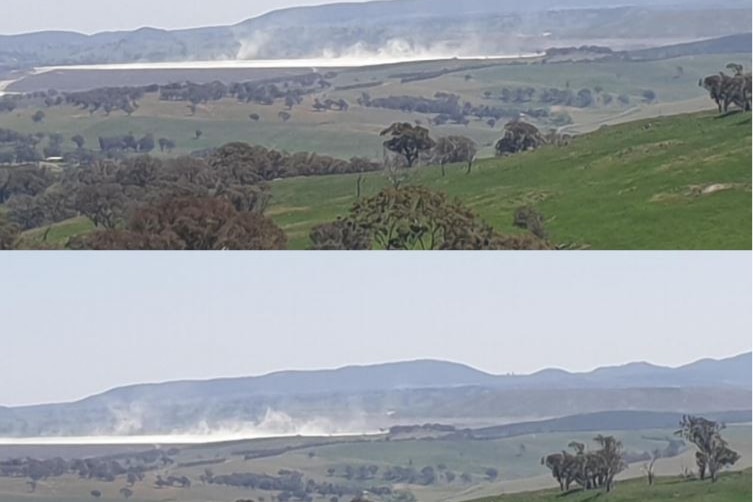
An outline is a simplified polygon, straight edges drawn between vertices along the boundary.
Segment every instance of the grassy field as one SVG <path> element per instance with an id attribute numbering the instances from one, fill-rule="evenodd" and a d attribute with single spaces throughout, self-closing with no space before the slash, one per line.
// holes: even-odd
<path id="1" fill-rule="evenodd" d="M 730 61 L 749 62 L 750 54 L 685 57 L 662 61 L 640 62 L 541 64 L 521 64 L 497 63 L 480 69 L 478 61 L 440 61 L 346 69 L 331 80 L 333 88 L 315 96 L 308 96 L 303 103 L 292 110 L 291 120 L 283 124 L 277 114 L 284 108 L 280 103 L 270 106 L 239 103 L 230 98 L 200 106 L 193 116 L 185 103 L 159 101 L 154 93 L 141 100 L 139 109 L 130 117 L 118 111 L 106 116 L 101 112 L 93 115 L 69 106 L 45 108 L 46 120 L 36 125 L 30 118 L 42 104 L 24 104 L 14 112 L 0 114 L 0 128 L 8 128 L 27 133 L 61 133 L 67 139 L 76 134 L 83 134 L 89 146 L 96 148 L 98 136 L 132 134 L 138 135 L 151 134 L 176 140 L 176 155 L 235 141 L 242 141 L 288 151 L 311 151 L 343 158 L 358 156 L 381 158 L 382 150 L 378 132 L 394 121 L 431 121 L 432 115 L 360 107 L 355 102 L 364 90 L 374 98 L 407 95 L 431 98 L 438 92 L 451 92 L 472 103 L 506 107 L 501 101 L 483 97 L 488 90 L 496 97 L 503 88 L 530 87 L 541 89 L 549 87 L 578 89 L 599 87 L 614 97 L 624 94 L 632 98 L 629 104 L 621 105 L 614 98 L 612 104 L 580 108 L 553 107 L 551 111 L 564 111 L 571 115 L 575 123 L 568 129 L 572 132 L 588 132 L 602 125 L 673 113 L 698 111 L 709 107 L 707 93 L 696 85 L 700 77 L 718 72 Z M 482 120 L 473 119 L 468 126 L 449 125 L 435 128 L 434 135 L 464 134 L 472 138 L 481 146 L 481 156 L 493 156 L 493 143 L 499 138 L 502 122 L 493 130 Z M 315 97 L 347 100 L 352 105 L 348 112 L 314 112 L 311 106 Z M 439 77 L 404 83 L 399 76 L 404 73 L 437 71 L 446 68 L 454 70 Z M 644 103 L 640 95 L 647 88 L 657 93 L 657 102 Z M 335 90 L 339 88 L 365 84 L 376 85 L 365 89 Z M 58 77 L 64 82 L 75 78 L 75 72 L 64 72 Z M 88 85 L 94 84 L 90 72 L 82 72 L 81 77 Z M 251 113 L 258 113 L 262 119 L 258 123 L 248 119 Z M 54 76 L 45 75 L 50 86 L 54 87 Z M 197 128 L 205 134 L 198 140 L 194 139 Z M 536 102 L 523 107 L 547 107 Z M 67 149 L 73 149 L 73 143 L 67 142 Z M 104 82 L 114 86 L 122 83 Z M 122 72 L 112 72 L 122 78 Z"/>
<path id="2" fill-rule="evenodd" d="M 578 138 L 567 147 L 546 147 L 538 151 L 505 158 L 480 161 L 469 176 L 461 168 L 449 169 L 445 178 L 436 166 L 413 170 L 410 181 L 443 191 L 461 199 L 500 231 L 513 232 L 512 213 L 519 205 L 532 204 L 546 215 L 552 239 L 557 243 L 572 242 L 598 249 L 751 249 L 751 115 L 736 114 L 720 119 L 710 112 L 639 121 L 607 128 Z M 279 180 L 273 187 L 274 196 L 270 214 L 288 232 L 293 248 L 306 248 L 310 227 L 347 213 L 355 198 L 355 176 Z M 364 185 L 366 194 L 373 194 L 387 184 L 385 177 L 380 173 L 369 175 Z"/>
<path id="3" fill-rule="evenodd" d="M 710 112 L 698 113 L 638 121 L 606 128 L 581 136 L 565 147 L 546 147 L 536 151 L 506 158 L 480 160 L 470 175 L 458 166 L 448 168 L 445 178 L 438 167 L 419 167 L 409 172 L 409 183 L 421 184 L 459 198 L 500 231 L 513 233 L 512 215 L 515 208 L 525 204 L 533 205 L 546 216 L 551 239 L 557 243 L 570 243 L 595 249 L 620 250 L 663 249 L 751 249 L 751 114 L 734 114 L 721 118 Z M 273 183 L 273 201 L 268 213 L 287 232 L 291 249 L 306 249 L 309 245 L 308 235 L 312 227 L 346 214 L 355 201 L 357 175 L 343 175 L 280 180 Z M 87 220 L 79 218 L 54 225 L 48 236 L 48 243 L 63 246 L 69 237 L 90 231 L 93 227 Z M 373 195 L 388 184 L 383 173 L 370 173 L 363 184 L 364 195 Z M 45 231 L 37 228 L 24 235 L 26 242 L 40 241 Z"/>
<path id="4" fill-rule="evenodd" d="M 269 499 L 274 493 L 215 485 L 204 486 L 197 480 L 207 466 L 217 475 L 250 472 L 274 475 L 281 469 L 295 470 L 318 482 L 360 487 L 381 486 L 389 484 L 379 479 L 364 482 L 348 481 L 342 475 L 346 467 L 377 465 L 382 473 L 388 467 L 413 465 L 418 471 L 425 466 L 442 467 L 459 475 L 464 472 L 472 475 L 471 483 L 441 481 L 431 486 L 397 485 L 392 488 L 409 490 L 422 502 L 456 502 L 504 493 L 523 492 L 556 486 L 554 481 L 539 461 L 542 455 L 563 449 L 572 439 L 589 443 L 597 432 L 536 434 L 490 441 L 464 440 L 414 440 L 386 441 L 374 438 L 354 444 L 344 437 L 342 443 L 316 447 L 317 442 L 333 440 L 329 438 L 279 438 L 211 445 L 184 446 L 174 458 L 177 464 L 159 472 L 149 472 L 145 482 L 135 485 L 133 500 L 151 502 L 172 500 L 190 502 L 224 501 L 231 502 L 241 499 Z M 39 501 L 81 502 L 93 499 L 90 494 L 93 489 L 103 493 L 102 501 L 123 499 L 118 492 L 123 482 L 109 483 L 67 476 L 40 481 L 36 494 L 30 494 L 23 479 L 0 479 L 0 499 L 4 502 Z M 627 450 L 633 452 L 648 451 L 666 446 L 665 442 L 650 439 L 672 435 L 671 429 L 611 432 L 623 442 Z M 729 425 L 725 433 L 732 447 L 744 456 L 735 468 L 746 469 L 751 466 L 751 433 L 749 425 Z M 656 471 L 659 476 L 675 476 L 693 465 L 693 452 L 689 450 L 678 457 L 658 460 Z M 156 490 L 153 483 L 157 474 L 187 476 L 195 482 L 190 490 L 165 488 Z M 620 478 L 617 494 L 631 492 L 630 486 L 640 487 L 642 483 L 625 480 L 643 477 L 640 464 L 633 464 Z M 243 451 L 284 447 L 293 446 L 299 449 L 264 458 L 244 460 Z M 698 483 L 682 483 L 682 489 L 705 490 L 719 489 Z M 493 481 L 486 480 L 485 471 L 490 466 L 499 470 L 499 478 Z M 186 467 L 175 467 L 180 463 L 214 460 L 218 463 Z M 328 497 L 315 497 L 318 502 L 328 502 Z M 327 474 L 331 467 L 337 472 L 333 477 Z M 577 495 L 571 495 L 577 501 L 586 500 Z M 529 499 L 512 497 L 512 501 Z M 542 492 L 544 497 L 553 492 Z"/>
<path id="5" fill-rule="evenodd" d="M 644 480 L 636 480 L 619 483 L 615 490 L 609 494 L 598 492 L 573 492 L 564 495 L 558 491 L 552 490 L 499 496 L 480 499 L 475 502 L 541 502 L 558 500 L 572 502 L 581 502 L 601 500 L 613 502 L 659 502 L 680 500 L 684 502 L 746 502 L 751 500 L 751 469 L 725 475 L 715 484 L 708 482 L 688 481 L 678 478 L 659 478 L 654 486 L 649 487 Z"/>
<path id="6" fill-rule="evenodd" d="M 735 114 L 720 119 L 710 112 L 697 112 L 713 106 L 704 90 L 697 87 L 698 76 L 716 72 L 731 60 L 748 61 L 750 54 L 731 55 L 686 57 L 650 62 L 577 63 L 537 65 L 500 63 L 467 70 L 472 63 L 459 61 L 429 62 L 343 70 L 332 80 L 333 88 L 372 83 L 379 85 L 365 89 L 374 97 L 397 95 L 432 96 L 440 90 L 460 94 L 464 100 L 498 106 L 500 101 L 483 99 L 487 90 L 497 95 L 503 87 L 601 87 L 604 93 L 630 95 L 630 106 L 611 105 L 567 110 L 575 121 L 569 132 L 587 132 L 566 148 L 547 147 L 539 151 L 502 159 L 492 158 L 493 145 L 502 132 L 474 119 L 468 126 L 431 127 L 432 137 L 458 133 L 472 137 L 481 147 L 480 161 L 469 176 L 459 168 L 450 168 L 445 178 L 437 167 L 421 167 L 410 172 L 410 180 L 460 198 L 500 231 L 513 233 L 512 213 L 517 206 L 531 203 L 546 215 L 552 241 L 595 249 L 751 249 L 751 115 Z M 201 106 L 193 116 L 184 103 L 162 102 L 148 94 L 132 117 L 117 112 L 108 117 L 64 106 L 49 108 L 44 123 L 34 124 L 30 118 L 36 108 L 23 106 L 12 113 L 0 114 L 0 126 L 27 132 L 61 132 L 67 139 L 78 132 L 84 135 L 89 146 L 96 146 L 98 136 L 152 133 L 177 140 L 176 155 L 233 141 L 243 141 L 289 151 L 313 151 L 345 158 L 357 155 L 381 159 L 380 128 L 396 120 L 420 120 L 425 124 L 432 116 L 361 107 L 354 104 L 362 89 L 328 91 L 330 97 L 347 99 L 353 105 L 348 112 L 313 112 L 310 106 L 313 96 L 292 111 L 293 119 L 283 124 L 277 116 L 280 106 L 245 105 L 228 99 Z M 273 183 L 273 199 L 269 214 L 287 231 L 291 249 L 307 249 L 311 227 L 346 214 L 355 199 L 356 176 L 332 176 L 278 181 Z M 47 243 L 62 247 L 70 237 L 92 230 L 87 220 L 79 218 L 53 225 Z M 430 79 L 403 83 L 399 77 L 403 72 L 433 72 L 448 66 L 455 71 Z M 388 183 L 381 172 L 365 176 L 364 193 L 373 195 Z M 657 92 L 658 102 L 648 104 L 639 100 L 641 91 L 649 88 Z M 25 235 L 26 242 L 39 242 L 47 229 L 34 229 Z M 251 112 L 261 115 L 259 123 L 247 118 Z M 200 139 L 194 139 L 197 128 L 204 132 Z"/>

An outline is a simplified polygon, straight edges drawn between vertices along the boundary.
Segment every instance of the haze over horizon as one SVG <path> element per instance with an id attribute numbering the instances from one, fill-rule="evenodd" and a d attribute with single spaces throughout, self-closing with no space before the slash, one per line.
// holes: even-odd
<path id="1" fill-rule="evenodd" d="M 73 31 L 86 34 L 92 34 L 105 31 L 133 30 L 146 27 L 162 29 L 184 29 L 209 26 L 230 25 L 276 10 L 292 7 L 340 3 L 356 3 L 370 0 L 256 0 L 249 2 L 242 0 L 216 0 L 210 3 L 194 0 L 161 0 L 157 2 L 149 0 L 130 0 L 128 9 L 119 10 L 117 16 L 112 16 L 112 3 L 100 0 L 35 0 L 31 2 L 37 7 L 29 9 L 29 0 L 4 0 L 3 15 L 0 19 L 0 35 L 10 35 L 44 31 Z"/>
<path id="2" fill-rule="evenodd" d="M 53 255 L 43 263 L 26 254 L 9 255 L 3 263 L 4 286 L 0 293 L 4 314 L 4 347 L 0 357 L 0 381 L 14 384 L 0 386 L 0 406 L 72 401 L 113 388 L 136 383 L 258 375 L 281 370 L 330 368 L 401 360 L 434 359 L 457 361 L 492 374 L 526 374 L 553 367 L 581 371 L 638 361 L 676 367 L 704 358 L 724 358 L 751 350 L 751 263 L 747 253 L 729 254 L 721 261 L 712 253 L 685 255 L 599 253 L 510 255 L 503 263 L 494 255 L 438 254 L 434 255 L 260 254 L 249 260 L 244 255 L 78 254 Z"/>

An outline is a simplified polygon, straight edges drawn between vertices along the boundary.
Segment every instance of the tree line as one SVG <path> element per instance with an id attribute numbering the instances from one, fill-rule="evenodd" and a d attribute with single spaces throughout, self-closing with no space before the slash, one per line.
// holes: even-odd
<path id="1" fill-rule="evenodd" d="M 603 489 L 608 492 L 614 488 L 616 476 L 627 468 L 628 457 L 621 442 L 611 436 L 598 435 L 594 440 L 600 448 L 589 451 L 586 444 L 574 441 L 568 445 L 569 451 L 565 450 L 545 456 L 541 459 L 541 464 L 547 467 L 563 492 L 569 491 L 574 484 L 583 490 Z M 701 417 L 685 415 L 681 421 L 675 435 L 696 447 L 695 457 L 698 470 L 698 477 L 702 480 L 709 478 L 716 483 L 722 470 L 732 466 L 740 459 L 740 455 L 729 447 L 728 443 L 721 435 L 725 425 Z M 655 480 L 654 468 L 656 461 L 663 457 L 662 452 L 657 450 L 648 456 L 648 461 L 644 466 L 649 485 L 653 485 Z M 672 443 L 669 447 L 676 448 Z"/>

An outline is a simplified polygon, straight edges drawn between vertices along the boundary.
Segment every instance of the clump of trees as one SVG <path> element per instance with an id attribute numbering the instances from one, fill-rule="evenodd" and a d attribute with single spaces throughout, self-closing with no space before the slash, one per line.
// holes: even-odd
<path id="1" fill-rule="evenodd" d="M 277 250 L 286 248 L 287 239 L 285 234 L 272 220 L 258 213 L 239 212 L 230 201 L 218 198 L 200 197 L 178 197 L 165 199 L 138 209 L 131 217 L 123 229 L 113 229 L 95 232 L 76 239 L 70 244 L 73 249 L 116 250 Z"/>
<path id="2" fill-rule="evenodd" d="M 38 147 L 44 138 L 44 134 L 24 134 L 13 130 L 0 128 L 0 164 L 20 164 L 24 163 L 37 162 L 43 159 L 42 155 L 38 152 Z"/>
<path id="3" fill-rule="evenodd" d="M 601 448 L 593 451 L 587 451 L 585 444 L 573 441 L 568 446 L 574 453 L 564 450 L 560 453 L 554 453 L 541 458 L 541 464 L 547 467 L 559 484 L 561 491 L 569 491 L 574 482 L 584 490 L 603 489 L 607 492 L 613 491 L 615 477 L 628 467 L 624 459 L 624 449 L 622 443 L 612 436 L 598 435 L 594 440 Z"/>
<path id="4" fill-rule="evenodd" d="M 752 83 L 751 73 L 744 73 L 743 66 L 735 63 L 731 63 L 726 67 L 734 72 L 734 76 L 730 76 L 721 71 L 718 75 L 712 75 L 699 80 L 699 86 L 704 88 L 708 91 L 711 98 L 717 105 L 719 113 L 726 113 L 729 109 L 730 104 L 734 104 L 745 111 L 751 111 L 751 98 L 753 94 L 751 87 Z"/>
<path id="5" fill-rule="evenodd" d="M 739 454 L 730 448 L 726 440 L 722 438 L 721 434 L 726 425 L 700 417 L 688 416 L 683 416 L 679 429 L 676 434 L 695 446 L 698 450 L 695 455 L 700 479 L 704 480 L 708 474 L 712 481 L 716 483 L 720 471 L 735 464 L 740 458 Z"/>
<path id="6" fill-rule="evenodd" d="M 410 113 L 434 114 L 433 123 L 438 126 L 448 124 L 468 125 L 470 121 L 469 117 L 474 117 L 479 120 L 488 119 L 499 120 L 505 118 L 517 117 L 522 113 L 535 118 L 544 118 L 549 117 L 549 111 L 543 108 L 535 109 L 530 108 L 524 109 L 517 107 L 495 107 L 487 105 L 475 105 L 469 102 L 462 102 L 460 96 L 452 93 L 442 92 L 437 92 L 433 98 L 428 98 L 412 96 L 392 96 L 381 98 L 373 98 L 365 91 L 357 101 L 361 106 L 397 110 Z"/>
<path id="7" fill-rule="evenodd" d="M 548 243 L 531 234 L 510 236 L 500 234 L 457 200 L 452 200 L 445 194 L 417 186 L 406 186 L 398 188 L 389 187 L 373 197 L 357 201 L 348 216 L 335 222 L 315 227 L 310 235 L 313 249 L 351 249 L 420 250 L 549 249 Z"/>
<path id="8" fill-rule="evenodd" d="M 546 140 L 537 127 L 521 120 L 515 120 L 505 125 L 504 132 L 504 136 L 495 144 L 495 149 L 498 156 L 503 156 L 536 149 L 545 144 Z"/>

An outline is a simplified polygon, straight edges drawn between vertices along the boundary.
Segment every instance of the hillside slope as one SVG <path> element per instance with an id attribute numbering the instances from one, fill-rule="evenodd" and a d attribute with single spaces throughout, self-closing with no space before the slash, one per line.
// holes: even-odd
<path id="1" fill-rule="evenodd" d="M 419 167 L 411 173 L 409 182 L 424 185 L 459 198 L 502 232 L 514 232 L 513 211 L 521 205 L 533 205 L 546 216 L 551 238 L 554 242 L 607 250 L 674 249 L 751 249 L 751 115 L 735 114 L 724 117 L 706 112 L 638 121 L 605 128 L 577 138 L 566 147 L 549 146 L 536 151 L 505 158 L 480 161 L 469 176 L 460 168 L 450 169 L 444 178 L 438 167 Z M 273 201 L 269 214 L 288 232 L 292 247 L 303 250 L 309 246 L 308 234 L 313 226 L 344 216 L 355 201 L 356 176 L 282 180 L 273 184 Z M 364 192 L 367 196 L 377 192 L 388 183 L 381 173 L 366 176 Z"/>
<path id="2" fill-rule="evenodd" d="M 685 481 L 679 478 L 660 478 L 653 487 L 648 487 L 644 479 L 636 479 L 618 483 L 615 491 L 607 496 L 599 492 L 572 492 L 563 498 L 571 502 L 582 502 L 603 499 L 607 499 L 611 502 L 666 502 L 678 500 L 690 502 L 748 502 L 751 498 L 751 469 L 723 475 L 717 484 L 713 484 L 709 482 Z M 563 496 L 559 491 L 549 490 L 545 491 L 522 493 L 479 499 L 474 502 L 540 502 L 562 500 Z"/>

